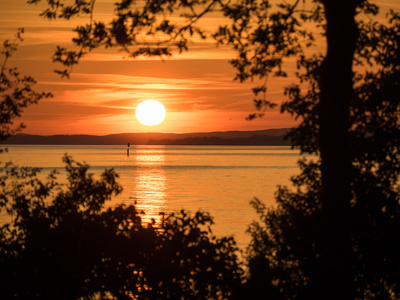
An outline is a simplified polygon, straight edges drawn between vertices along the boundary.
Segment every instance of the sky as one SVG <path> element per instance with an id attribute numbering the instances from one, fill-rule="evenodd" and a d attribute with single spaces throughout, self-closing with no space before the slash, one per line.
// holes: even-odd
<path id="1" fill-rule="evenodd" d="M 61 78 L 52 71 L 60 67 L 52 63 L 51 57 L 57 45 L 70 47 L 75 21 L 48 21 L 39 16 L 42 10 L 40 6 L 27 5 L 25 0 L 0 0 L 0 41 L 13 38 L 19 27 L 25 28 L 24 40 L 19 49 L 9 62 L 9 66 L 17 66 L 22 74 L 31 75 L 37 80 L 36 90 L 41 91 L 52 92 L 54 96 L 28 108 L 20 120 L 27 126 L 23 133 L 47 135 L 60 134 L 83 134 L 104 135 L 118 133 L 153 132 L 177 133 L 240 130 L 255 130 L 292 127 L 297 123 L 290 115 L 279 113 L 279 107 L 268 111 L 262 119 L 247 121 L 246 117 L 255 110 L 252 102 L 253 96 L 251 89 L 255 83 L 241 84 L 233 79 L 236 71 L 229 63 L 229 59 L 234 58 L 234 53 L 229 48 L 217 47 L 210 41 L 197 43 L 187 52 L 162 61 L 158 58 L 146 59 L 130 59 L 123 51 L 99 49 L 88 55 L 73 69 L 70 79 Z M 165 106 L 167 113 L 164 122 L 156 126 L 141 125 L 136 119 L 135 110 L 138 104 L 145 100 L 157 100 Z M 292 78 L 271 78 L 269 82 L 268 98 L 278 103 L 287 100 L 283 94 L 283 87 L 293 81 Z M 94 19 L 109 19 L 113 9 L 113 0 L 97 0 Z M 400 8 L 396 0 L 378 2 L 386 8 Z M 204 19 L 204 24 L 224 22 L 220 19 Z M 84 17 L 76 20 L 84 24 L 88 19 Z"/>

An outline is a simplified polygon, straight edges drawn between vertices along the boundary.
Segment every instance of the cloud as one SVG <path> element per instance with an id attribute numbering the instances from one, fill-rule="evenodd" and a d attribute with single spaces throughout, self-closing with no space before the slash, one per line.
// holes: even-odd
<path id="1" fill-rule="evenodd" d="M 23 121 L 29 126 L 25 132 L 46 134 L 67 133 L 78 133 L 101 134 L 124 132 L 153 131 L 178 132 L 258 129 L 274 127 L 289 119 L 281 116 L 277 110 L 272 111 L 267 119 L 248 122 L 244 119 L 253 109 L 251 89 L 257 82 L 241 84 L 233 81 L 236 71 L 228 62 L 235 54 L 227 47 L 215 47 L 214 42 L 196 40 L 190 44 L 190 51 L 162 61 L 158 58 L 141 58 L 133 60 L 126 53 L 113 49 L 97 49 L 85 56 L 79 64 L 73 68 L 70 80 L 62 79 L 53 73 L 53 69 L 59 69 L 63 67 L 52 63 L 51 58 L 57 44 L 70 47 L 70 41 L 74 34 L 71 30 L 77 25 L 76 21 L 49 21 L 37 16 L 44 6 L 28 6 L 20 1 L 10 0 L 2 0 L 0 6 L 0 36 L 10 38 L 16 31 L 16 27 L 26 27 L 25 39 L 19 50 L 9 63 L 18 67 L 22 74 L 32 75 L 38 81 L 37 90 L 54 92 L 54 98 L 42 101 L 37 105 L 27 109 L 23 116 Z M 160 100 L 167 108 L 167 119 L 159 126 L 149 128 L 137 123 L 134 117 L 134 110 L 141 101 L 150 99 Z M 95 19 L 110 18 L 114 8 L 113 1 L 97 0 Z M 281 102 L 284 81 L 272 79 L 267 96 Z M 201 22 L 210 29 L 222 23 L 218 16 L 214 16 Z M 88 21 L 84 18 L 76 20 L 82 22 Z"/>

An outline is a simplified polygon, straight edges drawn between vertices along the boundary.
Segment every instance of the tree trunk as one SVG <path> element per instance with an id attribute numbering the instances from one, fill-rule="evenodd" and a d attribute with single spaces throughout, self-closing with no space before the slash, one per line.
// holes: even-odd
<path id="1" fill-rule="evenodd" d="M 350 102 L 354 95 L 352 76 L 352 65 L 355 48 L 358 36 L 358 31 L 354 20 L 357 0 L 323 0 L 327 23 L 327 54 L 321 66 L 320 77 L 320 140 L 322 184 L 323 188 L 321 201 L 322 207 L 321 217 L 322 227 L 322 237 L 318 243 L 321 255 L 318 276 L 311 285 L 324 294 L 320 299 L 354 299 L 354 277 L 352 267 L 352 250 L 350 220 L 350 211 L 352 171 L 348 132 L 349 128 L 349 112 Z"/>

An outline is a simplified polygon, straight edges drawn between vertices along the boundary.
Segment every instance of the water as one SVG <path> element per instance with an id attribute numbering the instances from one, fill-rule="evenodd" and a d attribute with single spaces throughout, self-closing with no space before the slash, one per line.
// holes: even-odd
<path id="1" fill-rule="evenodd" d="M 199 210 L 210 212 L 214 219 L 213 232 L 218 235 L 233 235 L 240 247 L 244 248 L 251 238 L 245 232 L 249 224 L 258 218 L 248 202 L 255 196 L 271 207 L 275 205 L 274 194 L 277 190 L 276 186 L 288 184 L 290 176 L 298 173 L 297 161 L 300 157 L 299 152 L 283 146 L 131 146 L 129 157 L 126 146 L 54 146 L 8 145 L 9 153 L 0 155 L 2 161 L 11 160 L 21 166 L 42 167 L 45 174 L 54 168 L 60 172 L 60 177 L 66 179 L 62 157 L 66 153 L 73 156 L 76 161 L 89 163 L 94 174 L 99 174 L 106 168 L 114 168 L 120 176 L 119 181 L 124 189 L 123 193 L 111 201 L 107 206 L 123 203 L 127 205 L 137 203 L 137 207 L 145 211 L 147 220 L 160 218 L 159 213 L 177 211 L 183 208 L 191 212 Z"/>

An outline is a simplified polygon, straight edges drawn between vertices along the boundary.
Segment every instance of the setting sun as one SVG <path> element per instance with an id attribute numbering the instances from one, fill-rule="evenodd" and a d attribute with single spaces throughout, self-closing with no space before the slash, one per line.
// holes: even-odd
<path id="1" fill-rule="evenodd" d="M 166 111 L 164 107 L 160 102 L 153 100 L 147 100 L 142 102 L 137 106 L 136 111 L 136 117 L 139 122 L 144 125 L 150 126 L 154 126 L 160 124 L 164 120 L 166 115 Z"/>

